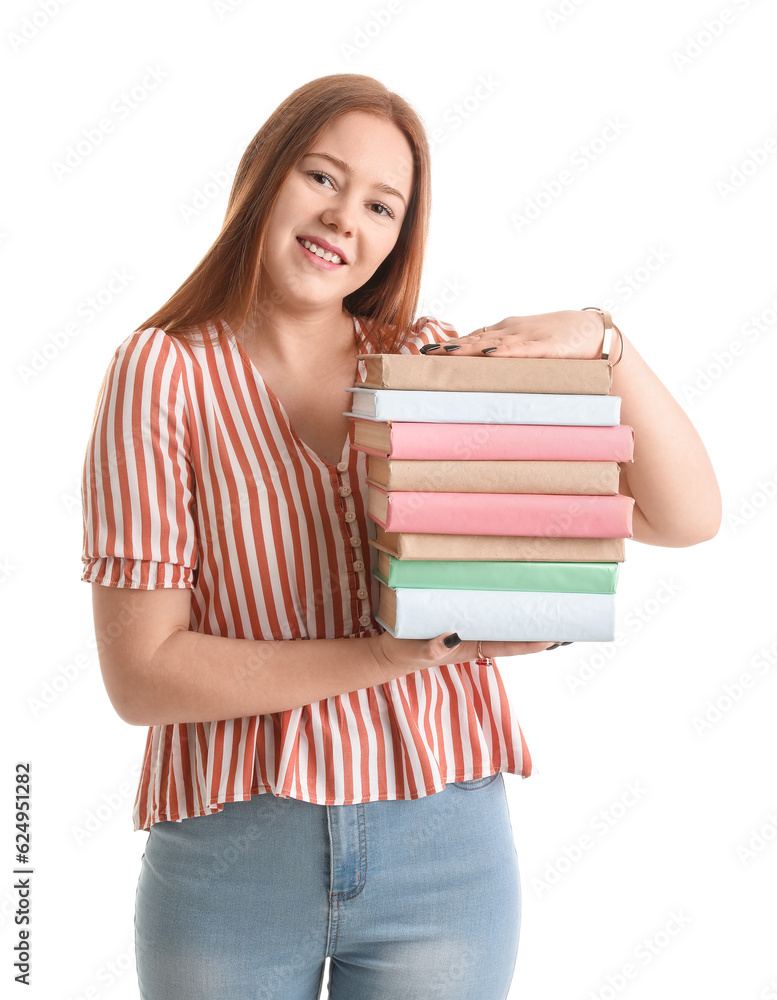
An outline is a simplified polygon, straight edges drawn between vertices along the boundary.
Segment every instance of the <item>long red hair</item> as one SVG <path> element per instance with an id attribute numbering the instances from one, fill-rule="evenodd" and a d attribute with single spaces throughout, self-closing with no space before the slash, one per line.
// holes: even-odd
<path id="1" fill-rule="evenodd" d="M 369 280 L 343 300 L 346 311 L 363 319 L 367 341 L 375 352 L 392 354 L 408 335 L 418 303 L 431 204 L 429 146 L 423 123 L 407 102 L 373 77 L 345 72 L 321 77 L 299 87 L 279 105 L 251 140 L 238 165 L 220 234 L 195 269 L 160 309 L 135 329 L 157 327 L 182 338 L 202 325 L 222 318 L 235 330 L 240 329 L 255 305 L 261 301 L 260 275 L 267 223 L 283 183 L 301 156 L 313 147 L 319 135 L 336 118 L 353 111 L 368 112 L 394 124 L 406 137 L 413 153 L 414 181 L 411 195 L 396 245 Z"/>

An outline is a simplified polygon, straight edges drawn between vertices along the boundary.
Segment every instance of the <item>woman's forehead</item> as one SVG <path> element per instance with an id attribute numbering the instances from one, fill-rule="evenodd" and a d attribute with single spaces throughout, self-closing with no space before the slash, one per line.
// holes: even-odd
<path id="1" fill-rule="evenodd" d="M 409 200 L 413 181 L 414 161 L 412 148 L 406 136 L 394 123 L 375 115 L 362 112 L 349 112 L 329 124 L 310 145 L 305 156 L 322 155 L 348 173 L 370 173 L 370 181 L 390 185 Z"/>

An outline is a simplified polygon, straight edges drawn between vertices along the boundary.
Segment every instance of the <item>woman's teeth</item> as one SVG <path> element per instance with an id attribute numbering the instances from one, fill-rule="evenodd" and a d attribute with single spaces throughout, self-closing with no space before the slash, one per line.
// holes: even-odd
<path id="1" fill-rule="evenodd" d="M 303 246 L 323 259 L 342 265 L 342 261 L 337 254 L 327 251 L 313 243 L 307 240 L 300 240 Z"/>

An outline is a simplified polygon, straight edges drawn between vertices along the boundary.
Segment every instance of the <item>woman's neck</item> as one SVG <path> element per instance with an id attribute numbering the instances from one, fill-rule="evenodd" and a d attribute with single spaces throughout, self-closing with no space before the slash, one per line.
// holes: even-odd
<path id="1" fill-rule="evenodd" d="M 353 317 L 344 310 L 334 320 L 324 325 L 316 321 L 300 321 L 292 317 L 272 317 L 256 322 L 248 321 L 240 331 L 239 338 L 244 349 L 254 361 L 269 369 L 294 372 L 314 371 L 321 369 L 322 373 L 341 368 L 344 364 L 355 363 L 359 352 L 357 333 Z"/>

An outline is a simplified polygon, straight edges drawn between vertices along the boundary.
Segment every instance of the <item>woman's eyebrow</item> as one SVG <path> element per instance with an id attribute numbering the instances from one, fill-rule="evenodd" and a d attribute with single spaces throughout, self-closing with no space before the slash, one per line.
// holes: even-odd
<path id="1" fill-rule="evenodd" d="M 353 175 L 353 169 L 344 161 L 330 154 L 319 152 L 309 152 L 302 157 L 309 156 L 316 156 L 325 158 L 349 175 Z M 407 204 L 403 195 L 393 187 L 381 182 L 376 182 L 372 185 L 378 189 L 401 199 L 407 209 Z"/>

